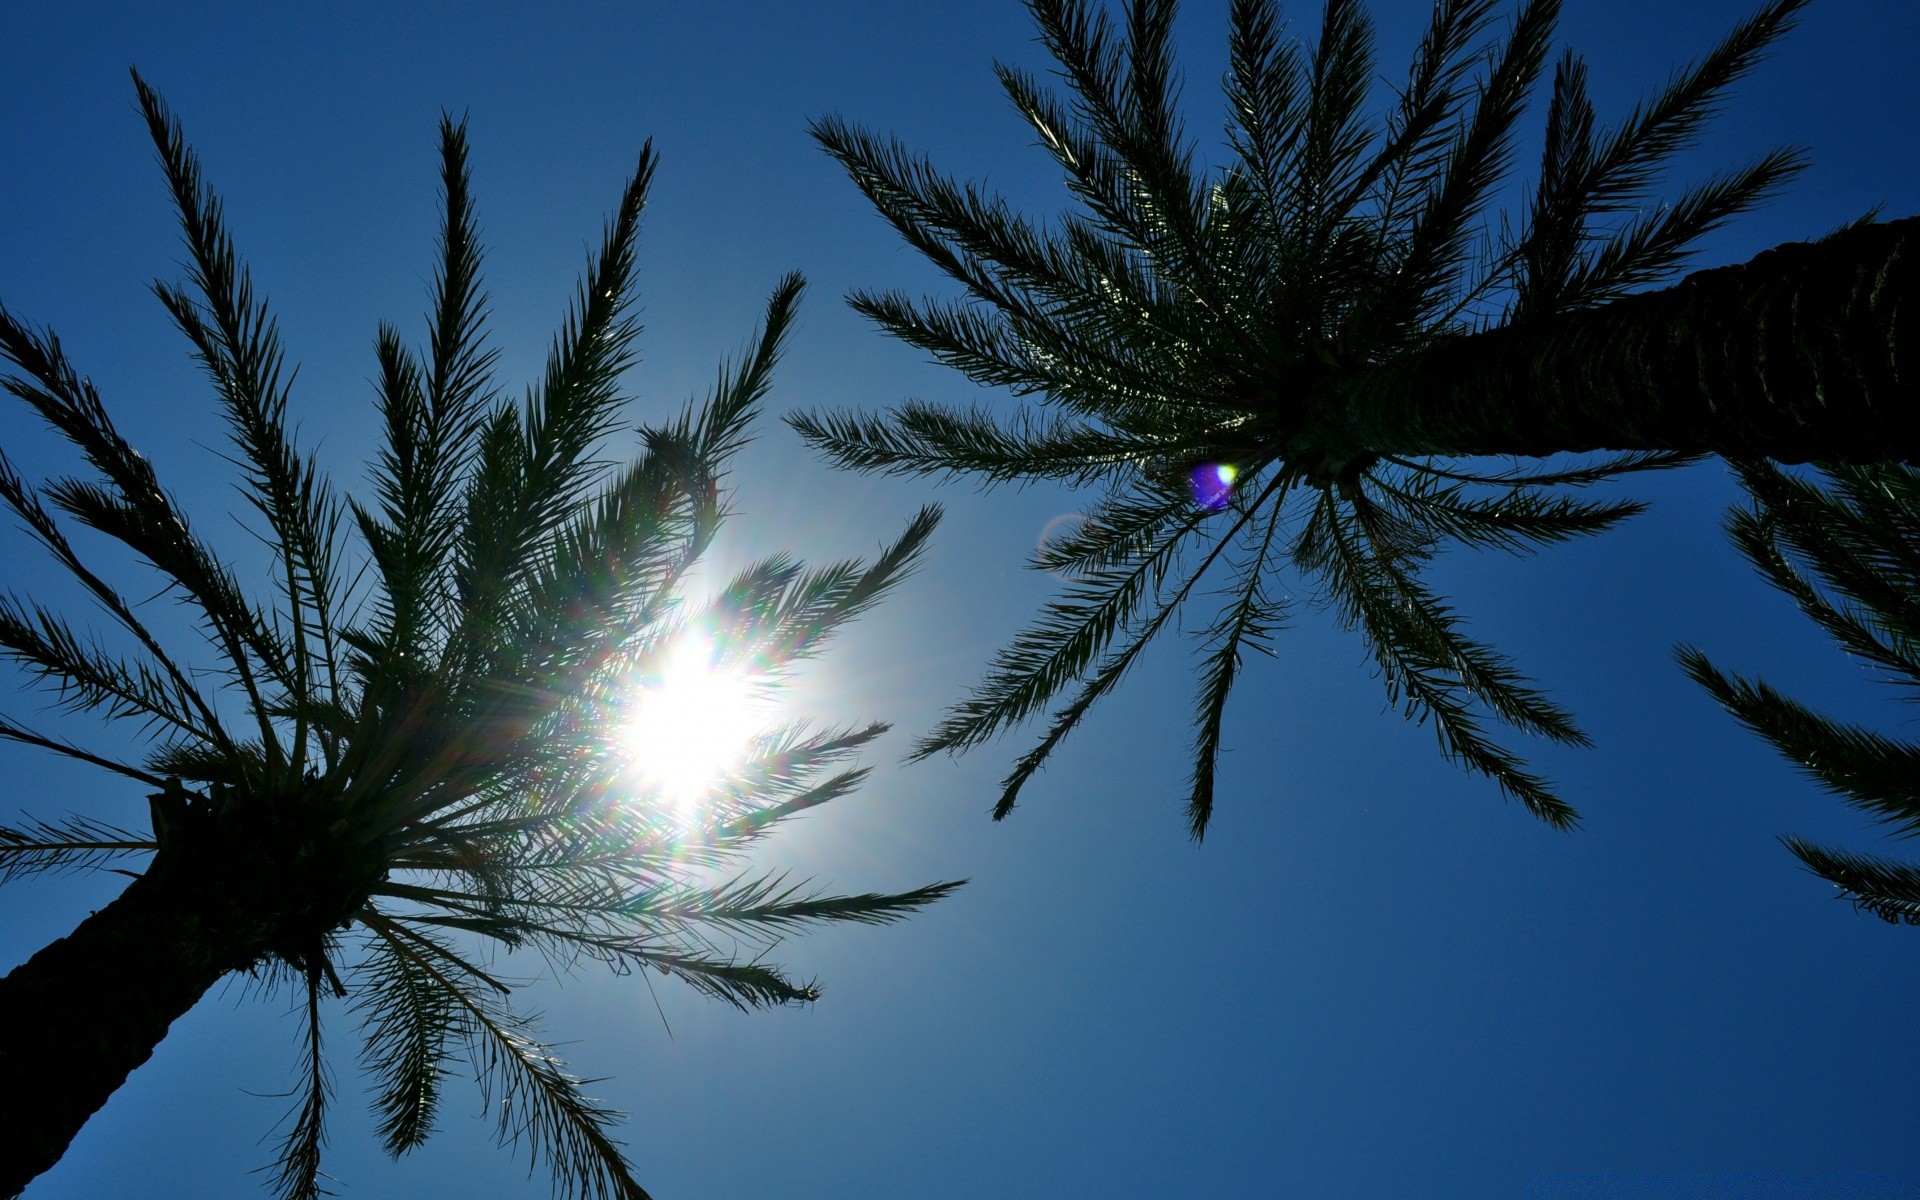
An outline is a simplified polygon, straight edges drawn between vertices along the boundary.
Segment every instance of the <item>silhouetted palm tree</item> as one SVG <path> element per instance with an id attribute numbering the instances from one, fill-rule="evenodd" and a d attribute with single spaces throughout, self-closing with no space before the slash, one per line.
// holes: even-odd
<path id="1" fill-rule="evenodd" d="M 1920 256 L 1920 220 L 1857 227 L 1644 294 L 1683 263 L 1693 242 L 1774 189 L 1801 165 L 1784 149 L 1651 208 L 1650 184 L 1804 1 L 1774 0 L 1609 132 L 1596 127 L 1580 58 L 1565 53 L 1554 73 L 1539 183 L 1521 220 L 1489 232 L 1485 216 L 1508 176 L 1517 121 L 1548 57 L 1559 0 L 1524 0 L 1505 37 L 1489 37 L 1493 0 L 1439 0 L 1398 99 L 1371 128 L 1372 27 L 1357 0 L 1328 0 L 1314 51 L 1285 40 L 1274 0 L 1234 0 L 1231 17 L 1228 165 L 1207 170 L 1178 120 L 1170 0 L 1132 0 L 1119 25 L 1081 0 L 1030 0 L 1043 40 L 1072 91 L 1064 99 L 1014 67 L 998 67 L 1000 84 L 1060 167 L 1079 207 L 1048 224 L 1027 220 L 997 196 L 955 182 L 900 145 L 829 117 L 813 131 L 895 229 L 966 290 L 960 302 L 860 292 L 850 302 L 887 331 L 984 383 L 1035 396 L 1050 410 L 1011 417 L 911 402 L 881 414 L 802 414 L 794 425 L 837 463 L 857 469 L 1106 487 L 1086 523 L 1037 551 L 1033 566 L 1077 576 L 916 752 L 962 751 L 1045 709 L 1072 684 L 1043 739 L 1007 776 L 995 816 L 1203 586 L 1227 597 L 1205 623 L 1189 816 L 1196 837 L 1210 818 L 1223 709 L 1249 649 L 1269 650 L 1292 590 L 1275 579 L 1286 563 L 1364 639 L 1394 701 L 1435 727 L 1443 751 L 1556 825 L 1572 824 L 1575 812 L 1482 729 L 1488 718 L 1564 743 L 1585 743 L 1573 721 L 1488 646 L 1470 639 L 1420 569 L 1449 542 L 1514 551 L 1611 527 L 1640 505 L 1578 499 L 1560 491 L 1714 452 L 1786 459 L 1918 458 L 1912 377 L 1894 372 L 1898 356 L 1919 354 L 1913 322 L 1894 322 Z M 1623 451 L 1596 463 L 1515 468 L 1460 465 L 1458 457 Z"/>
<path id="2" fill-rule="evenodd" d="M 1752 506 L 1730 513 L 1728 530 L 1742 554 L 1850 653 L 1920 699 L 1920 470 L 1890 464 L 1822 466 L 1814 478 L 1791 474 L 1766 464 L 1742 464 L 1738 469 Z M 1683 668 L 1727 709 L 1822 786 L 1907 836 L 1920 832 L 1920 743 L 1898 740 L 1819 715 L 1763 683 L 1721 673 L 1698 649 L 1681 650 Z M 1859 907 L 1892 922 L 1920 924 L 1920 866 L 1816 846 L 1798 837 L 1787 837 L 1786 846 L 1809 867 L 1842 889 Z"/>
<path id="3" fill-rule="evenodd" d="M 74 1134 L 214 982 L 238 972 L 290 979 L 305 992 L 304 1093 L 278 1155 L 279 1193 L 315 1196 L 327 1104 L 320 1022 L 323 995 L 349 998 L 362 1026 L 382 1139 L 394 1155 L 419 1146 L 433 1130 L 446 1063 L 469 1063 L 507 1141 L 521 1141 L 573 1195 L 643 1197 L 599 1107 L 507 1004 L 510 988 L 473 947 L 531 948 L 562 969 L 583 959 L 671 976 L 741 1008 L 811 1000 L 816 991 L 760 958 L 777 936 L 813 921 L 890 922 L 952 890 L 946 883 L 898 894 L 820 895 L 782 877 L 718 871 L 785 818 L 848 792 L 865 771 L 835 767 L 885 728 L 776 728 L 691 813 L 638 778 L 614 736 L 633 691 L 695 630 L 710 639 L 715 666 L 748 669 L 767 686 L 885 592 L 915 560 L 938 515 L 925 509 L 877 560 L 810 571 L 782 556 L 748 568 L 701 608 L 679 595 L 722 515 L 718 480 L 765 391 L 802 284 L 781 281 L 750 351 L 671 426 L 643 431 L 643 453 L 625 466 L 604 461 L 625 402 L 617 382 L 632 360 L 635 238 L 655 160 L 644 150 L 538 382 L 521 405 L 500 400 L 492 381 L 462 125 L 441 124 L 445 214 L 426 350 L 411 351 L 391 327 L 377 336 L 379 410 L 386 426 L 370 502 L 343 501 L 291 437 L 277 330 L 239 261 L 195 158 L 158 95 L 135 80 L 185 230 L 191 285 L 155 287 L 219 394 L 247 495 L 273 555 L 273 595 L 255 597 L 192 528 L 53 337 L 0 310 L 0 351 L 21 372 L 4 383 L 80 451 L 90 472 L 36 486 L 0 457 L 0 494 L 32 535 L 130 638 L 114 650 L 32 601 L 0 599 L 0 649 L 76 708 L 134 722 L 153 746 L 143 759 L 120 759 L 0 719 L 0 736 L 87 761 L 151 788 L 151 829 L 53 817 L 0 832 L 0 878 L 146 859 L 121 896 L 0 981 L 0 1194 L 12 1195 L 58 1159 Z M 90 567 L 63 530 L 62 515 L 128 547 L 194 615 L 219 664 L 196 669 L 162 642 L 129 594 Z M 352 531 L 365 540 L 364 564 L 348 553 Z"/>

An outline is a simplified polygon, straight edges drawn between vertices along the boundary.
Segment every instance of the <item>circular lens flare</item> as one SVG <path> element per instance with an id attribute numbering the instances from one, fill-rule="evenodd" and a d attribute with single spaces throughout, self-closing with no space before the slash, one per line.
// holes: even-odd
<path id="1" fill-rule="evenodd" d="M 689 634 L 669 652 L 658 675 L 637 681 L 619 735 L 634 774 L 643 785 L 655 789 L 682 809 L 696 804 L 741 761 L 759 725 L 753 689 L 746 673 L 718 664 L 713 642 L 702 634 Z"/>
<path id="2" fill-rule="evenodd" d="M 1213 512 L 1222 510 L 1230 503 L 1234 484 L 1238 474 L 1238 469 L 1227 463 L 1203 462 L 1194 466 L 1189 474 L 1190 491 L 1195 504 L 1204 511 Z"/>
<path id="3" fill-rule="evenodd" d="M 1080 527 L 1085 525 L 1091 520 L 1085 513 L 1067 512 L 1054 516 L 1043 526 L 1036 543 L 1036 554 L 1046 554 L 1057 542 L 1067 540 L 1080 531 Z M 1075 573 L 1072 569 L 1049 568 L 1047 573 L 1059 579 L 1068 580 L 1074 578 Z"/>

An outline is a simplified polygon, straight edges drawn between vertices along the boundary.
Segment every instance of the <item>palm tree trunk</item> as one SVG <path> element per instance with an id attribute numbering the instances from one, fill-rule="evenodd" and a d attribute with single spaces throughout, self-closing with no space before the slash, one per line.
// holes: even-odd
<path id="1" fill-rule="evenodd" d="M 1319 427 L 1304 431 L 1311 442 L 1362 454 L 1543 456 L 1563 451 L 1644 450 L 1699 452 L 1784 462 L 1895 460 L 1920 464 L 1920 217 L 1857 227 L 1819 242 L 1784 244 L 1740 265 L 1698 272 L 1667 289 L 1630 296 L 1601 307 L 1461 338 L 1358 381 L 1343 404 L 1309 418 Z"/>
<path id="2" fill-rule="evenodd" d="M 213 896 L 199 872 L 168 870 L 164 850 L 150 869 L 107 906 L 0 979 L 0 1089 L 9 1116 L 0 1123 L 0 1196 L 11 1197 L 60 1159 L 72 1139 L 134 1069 L 148 1059 L 174 1020 L 188 1011 L 219 978 L 251 964 L 259 955 L 259 923 L 237 896 Z"/>

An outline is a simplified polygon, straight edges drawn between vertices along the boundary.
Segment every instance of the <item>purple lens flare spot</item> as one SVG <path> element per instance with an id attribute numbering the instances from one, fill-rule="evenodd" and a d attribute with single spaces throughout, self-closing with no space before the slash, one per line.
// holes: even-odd
<path id="1" fill-rule="evenodd" d="M 1212 462 L 1203 462 L 1193 467 L 1189 474 L 1190 489 L 1195 504 L 1204 511 L 1215 512 L 1227 507 L 1232 497 L 1233 485 L 1238 473 L 1236 468 L 1228 464 Z"/>

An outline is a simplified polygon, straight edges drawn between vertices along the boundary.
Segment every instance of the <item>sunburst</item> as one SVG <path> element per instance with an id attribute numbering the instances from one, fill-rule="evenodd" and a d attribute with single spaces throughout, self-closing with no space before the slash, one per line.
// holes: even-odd
<path id="1" fill-rule="evenodd" d="M 724 663 L 715 642 L 702 632 L 690 632 L 680 637 L 668 652 L 658 672 L 634 681 L 619 735 L 636 781 L 684 809 L 693 808 L 741 762 L 766 718 L 750 673 Z"/>

